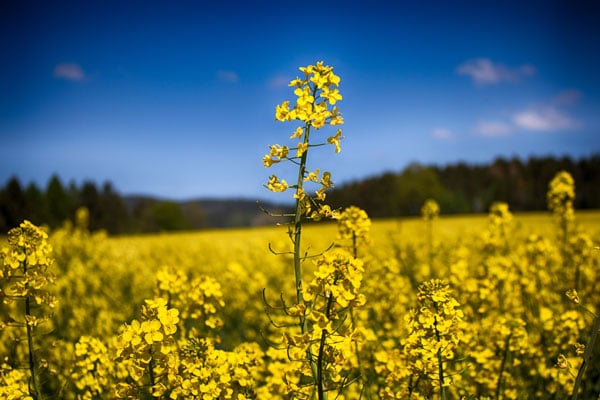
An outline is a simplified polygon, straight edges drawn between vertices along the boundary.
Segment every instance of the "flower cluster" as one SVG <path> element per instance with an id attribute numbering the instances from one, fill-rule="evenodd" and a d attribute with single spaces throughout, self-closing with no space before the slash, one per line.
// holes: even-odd
<path id="1" fill-rule="evenodd" d="M 0 398 L 15 400 L 34 400 L 30 393 L 27 381 L 28 381 L 26 373 L 20 369 L 16 369 L 5 363 L 0 364 Z"/>
<path id="2" fill-rule="evenodd" d="M 315 64 L 299 68 L 304 75 L 302 78 L 298 77 L 289 83 L 290 86 L 295 88 L 294 93 L 297 97 L 295 105 L 290 109 L 290 101 L 285 101 L 276 107 L 276 119 L 280 121 L 286 121 L 299 120 L 305 122 L 316 129 L 322 128 L 325 124 L 334 125 L 338 125 L 343 123 L 343 119 L 339 113 L 338 107 L 334 105 L 343 98 L 337 89 L 341 78 L 333 73 L 333 67 L 325 66 L 321 60 Z M 292 137 L 299 137 L 302 135 L 297 131 Z"/>
<path id="3" fill-rule="evenodd" d="M 559 171 L 548 185 L 547 202 L 548 208 L 556 218 L 561 228 L 560 232 L 562 244 L 565 247 L 575 218 L 573 203 L 575 199 L 575 185 L 572 177 L 567 171 Z"/>
<path id="4" fill-rule="evenodd" d="M 505 254 L 509 251 L 509 240 L 511 236 L 513 228 L 513 216 L 509 209 L 509 205 L 504 202 L 494 202 L 490 207 L 488 217 L 489 222 L 487 231 L 483 233 L 482 241 L 485 252 L 492 254 L 500 253 Z"/>
<path id="5" fill-rule="evenodd" d="M 213 348 L 214 344 L 209 340 L 191 338 L 181 350 L 179 370 L 173 383 L 174 388 L 170 395 L 171 399 L 229 399 L 244 400 L 256 398 L 256 391 L 257 382 L 261 375 L 264 364 L 262 360 L 262 351 L 257 344 L 249 343 L 242 344 L 230 352 Z"/>
<path id="6" fill-rule="evenodd" d="M 554 213 L 566 219 L 572 219 L 574 213 L 573 204 L 575 197 L 575 185 L 572 177 L 567 171 L 559 171 L 549 184 L 547 195 L 548 208 Z"/>
<path id="7" fill-rule="evenodd" d="M 73 368 L 70 376 L 78 393 L 78 398 L 85 400 L 97 398 L 103 394 L 110 392 L 117 369 L 108 347 L 100 339 L 83 335 L 75 345 Z"/>
<path id="8" fill-rule="evenodd" d="M 175 341 L 173 337 L 177 330 L 177 325 L 179 321 L 179 310 L 172 308 L 167 308 L 167 302 L 161 298 L 153 300 L 147 300 L 142 307 L 140 320 L 133 320 L 129 325 L 125 325 L 117 343 L 116 361 L 125 365 L 128 372 L 128 378 L 116 386 L 116 394 L 118 398 L 137 398 L 139 394 L 145 387 L 149 387 L 153 396 L 160 397 L 168 388 L 168 376 L 173 373 L 173 362 L 176 352 Z"/>
<path id="9" fill-rule="evenodd" d="M 330 304 L 328 312 L 330 315 L 337 314 L 335 307 L 357 307 L 363 305 L 365 301 L 364 295 L 360 294 L 359 291 L 363 277 L 364 269 L 362 260 L 354 258 L 346 252 L 341 250 L 326 253 L 315 261 L 316 269 L 313 280 L 309 283 L 305 297 L 307 301 L 315 303 L 319 297 L 327 299 Z"/>
<path id="10" fill-rule="evenodd" d="M 368 244 L 369 241 L 368 234 L 371 227 L 371 221 L 365 211 L 355 206 L 348 206 L 340 214 L 338 220 L 338 238 L 342 240 L 351 240 L 353 248 L 356 248 L 358 244 L 357 241 L 361 240 Z M 356 252 L 353 253 L 356 257 Z"/>
<path id="11" fill-rule="evenodd" d="M 442 280 L 434 279 L 419 285 L 417 295 L 418 307 L 414 308 L 406 317 L 406 322 L 410 330 L 408 337 L 402 341 L 403 348 L 408 369 L 415 379 L 421 379 L 424 393 L 443 391 L 451 383 L 450 374 L 444 370 L 444 364 L 454 359 L 459 344 L 462 340 L 463 335 L 462 330 L 463 313 L 459 308 L 459 303 L 452 295 L 449 285 Z"/>
<path id="12" fill-rule="evenodd" d="M 434 220 L 438 218 L 440 213 L 440 209 L 439 205 L 435 200 L 431 199 L 427 199 L 421 208 L 421 215 L 423 219 L 427 221 Z"/>
<path id="13" fill-rule="evenodd" d="M 10 350 L 11 358 L 7 360 L 13 365 L 28 364 L 30 385 L 27 392 L 35 398 L 40 398 L 42 387 L 40 376 L 42 372 L 47 372 L 48 363 L 42 356 L 38 349 L 40 342 L 40 325 L 51 319 L 51 311 L 57 304 L 56 298 L 48 290 L 48 286 L 55 281 L 55 275 L 49 271 L 54 261 L 52 257 L 52 248 L 47 242 L 48 234 L 28 221 L 24 221 L 20 226 L 12 229 L 8 233 L 8 246 L 0 249 L 0 297 L 3 306 L 0 310 L 0 334 L 7 327 L 15 328 L 9 340 L 15 346 Z M 15 378 L 18 374 L 9 371 L 9 376 Z M 20 347 L 24 344 L 26 349 Z"/>
<path id="14" fill-rule="evenodd" d="M 0 293 L 5 303 L 11 303 L 18 299 L 30 299 L 37 305 L 44 305 L 54 309 L 57 300 L 45 289 L 48 285 L 54 282 L 55 278 L 49 269 L 53 262 L 52 254 L 52 247 L 47 243 L 48 234 L 27 220 L 18 227 L 11 229 L 8 234 L 8 247 L 0 249 L 0 279 L 7 284 Z M 37 325 L 38 319 L 32 315 L 27 324 Z"/>
<path id="15" fill-rule="evenodd" d="M 202 325 L 196 328 L 206 328 L 210 330 L 219 328 L 224 324 L 219 315 L 219 311 L 225 306 L 221 286 L 214 278 L 204 275 L 199 275 L 190 280 L 187 277 L 182 271 L 167 267 L 163 267 L 157 274 L 158 288 L 157 295 L 167 301 L 170 306 L 180 311 L 181 322 L 179 326 L 185 333 L 186 328 L 183 323 L 188 320 L 199 321 Z"/>
<path id="16" fill-rule="evenodd" d="M 342 130 L 338 129 L 334 135 L 326 138 L 325 142 L 316 144 L 310 141 L 311 130 L 318 130 L 327 125 L 333 126 L 343 124 L 343 119 L 336 104 L 342 98 L 338 88 L 340 79 L 333 71 L 333 67 L 327 66 L 320 62 L 299 69 L 304 75 L 293 80 L 288 84 L 295 89 L 296 101 L 293 105 L 287 100 L 276 106 L 275 118 L 279 121 L 298 121 L 302 124 L 295 129 L 289 139 L 298 140 L 294 147 L 276 144 L 270 146 L 270 152 L 263 157 L 263 163 L 266 168 L 282 161 L 292 161 L 300 166 L 298 180 L 295 185 L 290 185 L 285 179 L 281 179 L 275 175 L 271 175 L 265 187 L 274 192 L 283 192 L 290 188 L 295 189 L 294 197 L 299 205 L 298 210 L 304 215 L 315 220 L 335 217 L 335 212 L 325 205 L 320 204 L 325 200 L 325 192 L 333 186 L 330 172 L 322 172 L 318 168 L 312 171 L 307 170 L 307 156 L 309 148 L 326 144 L 333 145 L 337 154 L 341 151 Z M 319 186 L 312 197 L 308 195 L 304 188 L 304 182 L 313 182 Z"/>

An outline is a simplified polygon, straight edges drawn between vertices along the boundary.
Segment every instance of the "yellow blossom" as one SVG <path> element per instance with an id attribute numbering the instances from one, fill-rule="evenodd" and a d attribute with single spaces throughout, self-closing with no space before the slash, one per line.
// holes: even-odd
<path id="1" fill-rule="evenodd" d="M 329 144 L 333 144 L 335 147 L 335 152 L 338 153 L 342 150 L 341 149 L 340 143 L 342 130 L 340 129 L 338 129 L 335 136 L 328 137 L 327 141 Z"/>
<path id="2" fill-rule="evenodd" d="M 299 142 L 297 146 L 297 148 L 296 157 L 300 157 L 305 153 L 308 148 L 308 144 L 306 143 Z"/>

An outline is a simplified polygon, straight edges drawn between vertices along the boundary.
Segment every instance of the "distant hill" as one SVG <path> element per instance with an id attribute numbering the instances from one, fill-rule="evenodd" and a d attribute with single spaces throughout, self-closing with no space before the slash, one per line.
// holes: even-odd
<path id="1" fill-rule="evenodd" d="M 276 219 L 266 214 L 265 210 L 275 214 L 290 212 L 291 206 L 247 199 L 211 198 L 204 198 L 182 201 L 167 200 L 146 196 L 124 196 L 123 200 L 130 213 L 133 215 L 149 208 L 156 204 L 165 203 L 171 203 L 179 206 L 189 229 L 220 228 L 251 226 L 261 226 L 276 223 Z"/>
<path id="2" fill-rule="evenodd" d="M 205 218 L 206 226 L 218 228 L 226 227 L 247 226 L 261 226 L 275 223 L 275 219 L 264 212 L 263 209 L 273 213 L 279 214 L 290 211 L 291 206 L 279 205 L 268 202 L 263 202 L 257 203 L 257 201 L 245 199 L 199 199 L 180 203 L 184 213 L 190 220 L 193 220 L 193 212 L 198 208 L 203 211 Z"/>

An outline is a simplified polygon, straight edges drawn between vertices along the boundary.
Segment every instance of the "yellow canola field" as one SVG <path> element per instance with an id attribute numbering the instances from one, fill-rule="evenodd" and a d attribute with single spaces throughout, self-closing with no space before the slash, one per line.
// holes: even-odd
<path id="1" fill-rule="evenodd" d="M 567 398 L 573 386 L 600 303 L 600 250 L 600 212 L 577 212 L 574 229 L 565 240 L 556 221 L 550 213 L 520 214 L 499 219 L 492 216 L 444 216 L 429 221 L 418 218 L 373 221 L 367 239 L 350 244 L 339 238 L 336 222 L 304 225 L 302 244 L 307 286 L 319 272 L 315 262 L 321 255 L 352 247 L 365 266 L 356 288 L 366 300 L 346 315 L 355 328 L 348 343 L 335 348 L 327 374 L 332 382 L 341 382 L 329 398 L 359 399 L 400 398 L 422 399 L 441 398 L 439 376 L 440 363 L 444 370 L 444 398 L 494 399 Z M 56 279 L 46 287 L 57 303 L 47 307 L 44 299 L 32 311 L 40 319 L 35 324 L 35 352 L 40 365 L 36 367 L 45 398 L 86 399 L 136 398 L 267 399 L 309 398 L 302 386 L 308 364 L 293 354 L 299 340 L 291 240 L 285 226 L 115 237 L 87 232 L 84 213 L 78 221 L 48 235 L 54 261 L 48 270 Z M 0 347 L 0 398 L 29 398 L 25 328 L 20 301 L 6 301 L 1 310 L 2 324 Z M 600 363 L 590 364 L 579 391 L 587 396 L 600 394 Z M 424 282 L 432 282 L 433 303 L 423 303 Z M 448 307 L 432 316 L 423 311 L 431 305 Z M 2 281 L 2 295 L 8 300 L 11 281 Z"/>

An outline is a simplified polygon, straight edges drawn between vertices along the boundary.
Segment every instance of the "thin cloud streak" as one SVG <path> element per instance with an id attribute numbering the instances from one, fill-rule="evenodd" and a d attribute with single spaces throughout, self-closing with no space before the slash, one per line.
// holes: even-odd
<path id="1" fill-rule="evenodd" d="M 510 135 L 513 131 L 513 127 L 509 124 L 504 122 L 496 121 L 480 121 L 476 126 L 474 130 L 476 134 L 481 136 L 492 137 L 506 136 Z"/>
<path id="2" fill-rule="evenodd" d="M 542 107 L 544 108 L 530 109 L 514 114 L 512 120 L 516 127 L 526 130 L 533 131 L 548 131 L 571 130 L 578 127 L 579 123 L 575 121 L 565 113 L 553 107 Z"/>
<path id="3" fill-rule="evenodd" d="M 460 75 L 464 75 L 469 76 L 476 85 L 489 85 L 498 84 L 502 82 L 518 82 L 522 77 L 531 76 L 536 73 L 536 69 L 531 65 L 526 64 L 516 68 L 510 69 L 500 64 L 493 63 L 490 59 L 484 58 L 478 58 L 466 62 L 458 66 L 456 72 Z"/>
<path id="4" fill-rule="evenodd" d="M 573 89 L 563 91 L 557 95 L 553 99 L 553 103 L 561 105 L 568 106 L 576 104 L 584 97 L 581 91 Z"/>
<path id="5" fill-rule="evenodd" d="M 80 65 L 75 63 L 62 63 L 55 66 L 53 72 L 53 77 L 57 79 L 63 79 L 77 82 L 85 80 L 86 75 Z"/>
<path id="6" fill-rule="evenodd" d="M 270 79 L 268 83 L 268 86 L 273 89 L 277 89 L 285 87 L 287 87 L 290 80 L 288 77 L 286 77 L 279 75 L 280 76 L 275 76 Z"/>
<path id="7" fill-rule="evenodd" d="M 237 83 L 239 80 L 239 75 L 234 71 L 223 70 L 219 70 L 218 72 L 217 70 L 217 77 L 222 81 L 230 83 Z"/>
<path id="8" fill-rule="evenodd" d="M 433 137 L 437 139 L 446 140 L 454 138 L 455 135 L 449 130 L 445 128 L 437 128 L 433 130 L 432 135 Z"/>

